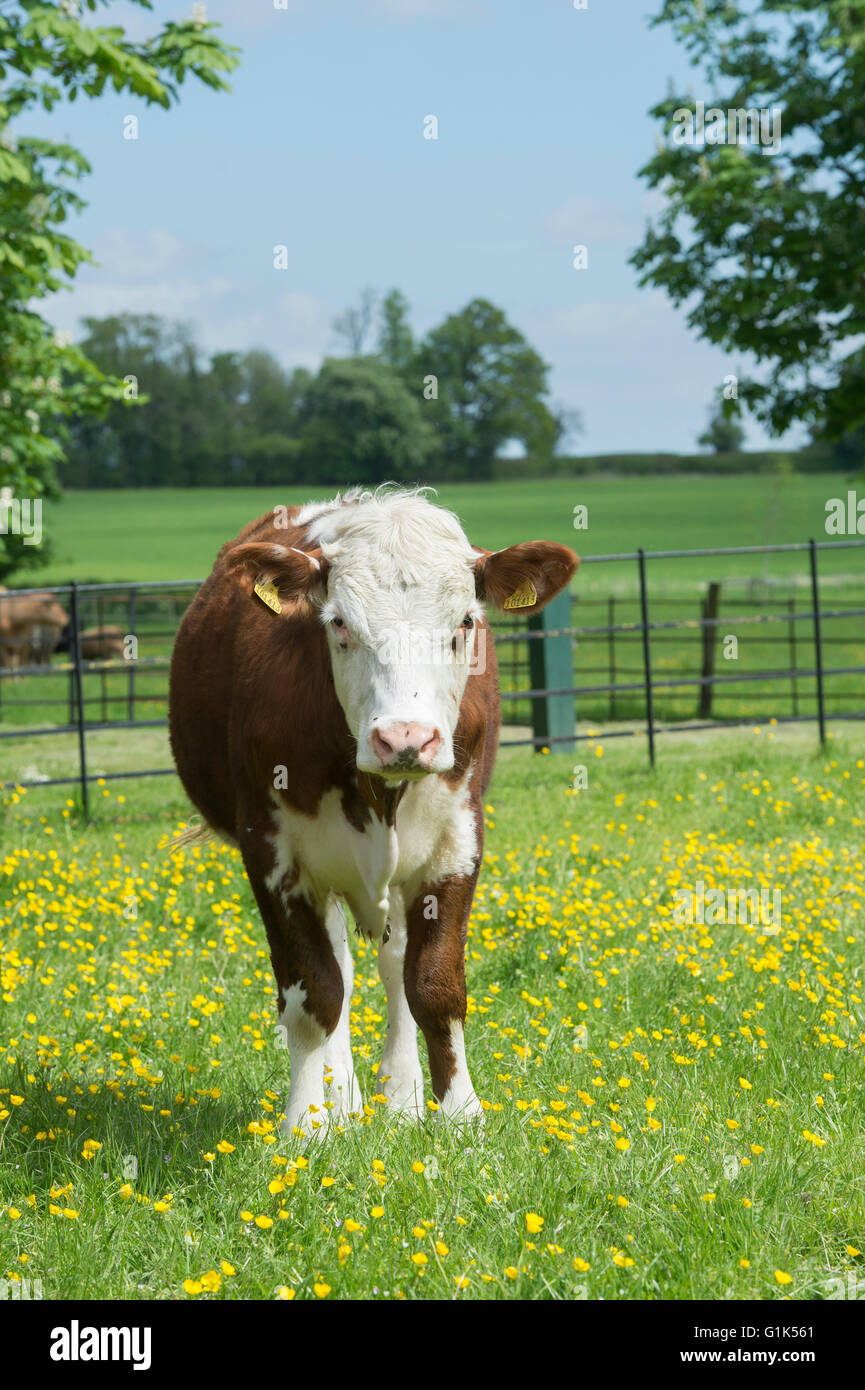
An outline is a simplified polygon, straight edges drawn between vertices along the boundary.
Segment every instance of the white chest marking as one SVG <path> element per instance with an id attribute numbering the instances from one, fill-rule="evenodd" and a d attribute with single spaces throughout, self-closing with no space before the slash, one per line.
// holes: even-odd
<path id="1" fill-rule="evenodd" d="M 276 892 L 281 881 L 293 868 L 298 875 L 287 896 L 301 893 L 322 910 L 332 893 L 346 899 L 359 925 L 369 936 L 380 937 L 387 924 L 391 889 L 398 886 L 409 903 L 424 884 L 433 884 L 453 874 L 471 874 L 477 854 L 476 822 L 467 790 L 471 768 L 461 783 L 452 788 L 435 776 L 409 784 L 397 809 L 394 827 L 372 816 L 360 831 L 345 818 L 339 789 L 325 792 L 315 818 L 292 810 L 274 793 L 273 845 L 276 863 L 266 882 Z"/>

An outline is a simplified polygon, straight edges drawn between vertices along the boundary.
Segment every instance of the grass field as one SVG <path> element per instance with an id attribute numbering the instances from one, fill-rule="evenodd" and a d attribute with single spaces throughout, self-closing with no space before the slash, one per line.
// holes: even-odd
<path id="1" fill-rule="evenodd" d="M 845 495 L 848 483 L 842 475 L 759 475 L 749 478 L 585 479 L 442 486 L 438 501 L 458 512 L 472 539 L 492 549 L 537 535 L 572 544 L 583 557 L 645 549 L 695 548 L 825 539 L 826 498 Z M 280 501 L 305 501 L 309 490 L 226 489 L 206 490 L 77 493 L 46 509 L 46 525 L 58 545 L 56 562 L 27 582 L 194 579 L 206 575 L 221 544 L 247 521 Z M 792 616 L 812 608 L 807 553 L 651 561 L 647 569 L 652 622 L 688 622 L 692 626 L 652 634 L 655 679 L 700 675 L 702 657 L 699 605 L 711 579 L 722 584 L 720 641 L 732 633 L 740 644 L 735 662 L 716 661 L 719 676 L 814 668 L 812 623 Z M 192 590 L 173 594 L 139 592 L 134 627 L 140 641 L 140 662 L 135 671 L 136 719 L 164 716 L 167 669 L 146 665 L 168 660 L 174 630 Z M 633 561 L 584 564 L 574 583 L 573 624 L 587 628 L 640 623 L 637 569 Z M 724 682 L 715 687 L 712 716 L 727 719 L 815 715 L 815 678 L 799 677 L 782 681 Z M 574 650 L 574 681 L 577 686 L 641 683 L 644 672 L 640 631 L 580 636 Z M 1 684 L 2 719 L 8 724 L 62 723 L 69 715 L 69 678 L 61 675 Z M 865 608 L 865 548 L 861 548 L 819 554 L 821 606 L 830 611 Z M 824 665 L 829 671 L 865 665 L 865 622 L 861 619 L 824 619 Z M 118 673 L 86 677 L 87 717 L 92 721 L 129 717 L 129 668 L 121 660 Z M 594 722 L 645 718 L 643 691 L 638 688 L 579 697 L 579 717 Z M 85 594 L 81 609 L 82 627 L 114 624 L 131 631 L 128 600 Z M 833 716 L 862 709 L 862 675 L 840 674 L 826 676 L 826 706 Z M 656 693 L 656 717 L 662 721 L 691 720 L 697 715 L 697 688 L 669 687 Z M 527 643 L 500 650 L 503 691 L 530 689 Z M 506 707 L 511 723 L 530 723 L 529 702 Z M 588 530 L 574 531 L 573 508 L 581 503 L 588 507 Z M 757 625 L 755 616 L 767 610 L 783 621 Z"/>
<path id="2" fill-rule="evenodd" d="M 340 1133 L 303 1153 L 277 1134 L 289 1066 L 275 1029 L 274 988 L 262 929 L 236 852 L 218 845 L 167 854 L 157 846 L 188 814 L 173 778 L 95 787 L 95 820 L 89 827 L 57 788 L 6 797 L 0 870 L 0 1277 L 40 1280 L 44 1297 L 196 1299 L 268 1298 L 815 1299 L 853 1287 L 865 1272 L 865 1136 L 863 1132 L 865 830 L 865 760 L 859 728 L 838 724 L 825 753 L 815 752 L 813 730 L 752 730 L 670 739 L 656 774 L 647 773 L 643 747 L 599 741 L 585 751 L 589 789 L 572 790 L 572 759 L 503 752 L 489 797 L 487 854 L 467 945 L 469 1060 L 487 1124 L 461 1137 L 437 1126 L 395 1127 L 375 1095 L 385 1013 L 372 946 L 357 942 L 352 1042 L 367 1107 Z M 782 893 L 780 931 L 752 924 L 680 925 L 672 912 L 676 890 L 700 882 L 724 889 L 759 886 Z M 127 737 L 115 731 L 91 736 L 92 766 L 157 765 L 162 730 Z M 69 746 L 50 738 L 43 755 L 59 771 Z"/>
<path id="3" fill-rule="evenodd" d="M 788 476 L 558 479 L 439 486 L 438 502 L 459 514 L 473 543 L 495 550 L 520 540 L 541 537 L 571 545 L 584 555 L 646 550 L 685 549 L 806 541 L 810 536 L 825 540 L 826 500 L 845 496 L 849 483 L 844 474 Z M 56 545 L 56 560 L 34 575 L 37 582 L 192 579 L 206 576 L 221 545 L 249 521 L 279 503 L 291 504 L 333 495 L 334 488 L 256 488 L 117 491 L 69 493 L 59 502 L 44 505 L 44 527 Z M 632 565 L 586 569 L 578 580 L 584 592 L 601 583 L 605 593 L 612 579 L 626 592 L 635 584 Z M 667 561 L 653 566 L 656 579 L 675 589 L 691 589 L 706 577 L 702 565 L 695 574 L 682 562 Z M 764 572 L 777 577 L 797 573 L 802 563 L 798 556 L 773 557 Z M 724 574 L 749 576 L 764 573 L 763 560 L 742 556 Z M 574 531 L 574 508 L 581 503 L 588 507 L 588 529 Z"/>

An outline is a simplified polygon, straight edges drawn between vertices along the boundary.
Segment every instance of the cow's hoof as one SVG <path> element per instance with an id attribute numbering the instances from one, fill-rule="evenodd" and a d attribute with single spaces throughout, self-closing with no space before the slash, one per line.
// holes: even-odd
<path id="1" fill-rule="evenodd" d="M 380 1086 L 380 1093 L 387 1098 L 386 1114 L 392 1118 L 417 1121 L 424 1118 L 423 1079 L 420 1072 L 400 1075 L 396 1073 L 388 1076 L 383 1065 L 379 1068 L 379 1075 L 385 1077 Z"/>
<path id="2" fill-rule="evenodd" d="M 348 1077 L 344 1077 L 341 1081 L 325 1082 L 325 1093 L 327 1101 L 332 1101 L 332 1109 L 328 1109 L 328 1114 L 332 1115 L 334 1120 L 343 1121 L 351 1114 L 362 1113 L 363 1109 L 363 1099 L 361 1090 L 356 1078 L 353 1073 Z"/>
<path id="3" fill-rule="evenodd" d="M 331 1129 L 333 1112 L 325 1107 L 318 1107 L 315 1111 L 307 1110 L 290 1118 L 287 1114 L 280 1126 L 280 1132 L 283 1137 L 294 1144 L 305 1146 L 310 1142 L 317 1143 L 322 1141 Z"/>
<path id="4" fill-rule="evenodd" d="M 486 1121 L 486 1114 L 477 1096 L 472 1092 L 470 1096 L 459 1105 L 449 1104 L 447 1095 L 439 1108 L 435 1113 L 436 1122 L 460 1129 L 473 1125 L 483 1125 Z"/>
<path id="5" fill-rule="evenodd" d="M 387 1104 L 383 1109 L 386 1118 L 396 1121 L 417 1123 L 422 1121 L 425 1117 L 422 1097 L 419 1101 L 412 1095 L 404 1098 L 387 1096 Z"/>

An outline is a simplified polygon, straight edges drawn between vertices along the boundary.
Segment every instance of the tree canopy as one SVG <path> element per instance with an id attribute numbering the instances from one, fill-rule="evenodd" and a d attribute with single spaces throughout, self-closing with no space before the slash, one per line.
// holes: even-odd
<path id="1" fill-rule="evenodd" d="M 546 404 L 548 366 L 498 307 L 483 299 L 474 299 L 459 313 L 450 316 L 420 343 L 412 366 L 417 379 L 435 378 L 437 396 L 432 404 L 447 475 L 489 478 L 497 450 L 510 439 L 519 439 L 536 457 L 550 457 L 561 432 L 560 423 Z"/>
<path id="2" fill-rule="evenodd" d="M 338 484 L 489 476 L 496 451 L 509 439 L 518 438 L 543 462 L 559 439 L 567 421 L 546 406 L 546 366 L 499 309 L 483 301 L 474 301 L 415 346 L 404 295 L 392 289 L 379 306 L 377 352 L 326 358 L 317 373 L 284 367 L 269 351 L 221 352 L 206 359 L 190 326 L 139 313 L 86 319 L 79 350 L 109 378 L 121 378 L 124 394 L 141 402 L 140 409 L 129 409 L 128 400 L 112 400 L 101 417 L 85 416 L 70 423 L 60 478 L 69 488 L 316 483 Z"/>
<path id="3" fill-rule="evenodd" d="M 865 424 L 865 126 L 865 0 L 665 0 L 655 23 L 669 25 L 703 73 L 707 89 L 697 101 L 692 93 L 670 90 L 651 112 L 664 123 L 665 137 L 640 174 L 667 199 L 665 208 L 632 258 L 646 284 L 663 288 L 675 304 L 687 305 L 688 321 L 705 339 L 731 350 L 750 351 L 767 368 L 767 379 L 739 382 L 739 396 L 774 434 L 802 421 L 822 437 L 837 438 Z"/>
<path id="4" fill-rule="evenodd" d="M 742 450 L 746 433 L 739 420 L 732 418 L 724 406 L 723 400 L 718 400 L 712 409 L 707 427 L 697 439 L 698 446 L 711 449 L 718 453 L 732 452 Z"/>
<path id="5" fill-rule="evenodd" d="M 57 493 L 56 466 L 62 454 L 66 422 L 96 413 L 123 396 L 123 383 L 104 374 L 79 347 L 57 335 L 33 305 L 70 284 L 90 253 L 63 230 L 63 223 L 84 204 L 74 187 L 91 169 L 85 157 L 70 144 L 29 136 L 21 128 L 28 112 L 38 107 L 51 112 L 61 101 L 100 97 L 107 86 L 168 108 L 178 100 L 178 87 L 189 74 L 214 89 L 228 90 L 222 76 L 236 64 L 235 52 L 216 39 L 214 26 L 197 16 L 203 7 L 193 7 L 193 17 L 181 23 L 167 22 L 144 43 L 130 40 L 119 25 L 97 26 L 86 21 L 96 11 L 108 8 L 110 0 L 62 0 L 58 3 L 14 0 L 0 9 L 0 409 L 2 413 L 0 483 L 15 498 L 37 499 Z M 19 535 L 0 533 L 0 578 L 12 568 L 45 562 L 45 548 L 26 547 Z M 150 10 L 150 0 L 131 0 Z"/>

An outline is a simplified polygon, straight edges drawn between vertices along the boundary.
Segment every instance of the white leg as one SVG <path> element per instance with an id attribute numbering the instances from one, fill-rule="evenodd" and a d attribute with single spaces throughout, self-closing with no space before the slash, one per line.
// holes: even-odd
<path id="1" fill-rule="evenodd" d="M 335 1120 L 345 1118 L 349 1113 L 361 1111 L 363 1106 L 362 1094 L 354 1073 L 350 1034 L 350 1011 L 354 980 L 353 961 L 349 944 L 345 913 L 341 903 L 333 902 L 328 908 L 326 915 L 326 927 L 343 980 L 343 1002 L 338 1026 L 325 1042 L 325 1098 L 333 1103 L 332 1115 Z"/>
<path id="2" fill-rule="evenodd" d="M 291 1068 L 290 1089 L 282 1131 L 287 1136 L 292 1136 L 294 1128 L 298 1128 L 307 1136 L 323 1136 L 330 1113 L 325 1109 L 324 1070 L 326 1035 L 324 1029 L 304 1007 L 306 992 L 301 983 L 283 989 L 284 1007 L 279 1021 L 286 1031 Z"/>
<path id="3" fill-rule="evenodd" d="M 484 1112 L 475 1093 L 467 1067 L 463 1025 L 455 1019 L 451 1025 L 451 1044 L 456 1064 L 456 1069 L 441 1103 L 440 1114 L 444 1119 L 461 1123 L 471 1119 L 484 1119 Z"/>
<path id="4" fill-rule="evenodd" d="M 409 1008 L 404 985 L 404 961 L 406 946 L 405 914 L 400 893 L 391 891 L 390 936 L 386 943 L 380 941 L 378 953 L 378 967 L 387 997 L 388 1021 L 385 1047 L 378 1073 L 379 1091 L 388 1097 L 388 1110 L 408 1116 L 423 1116 L 423 1079 L 418 1053 L 416 1024 Z"/>

